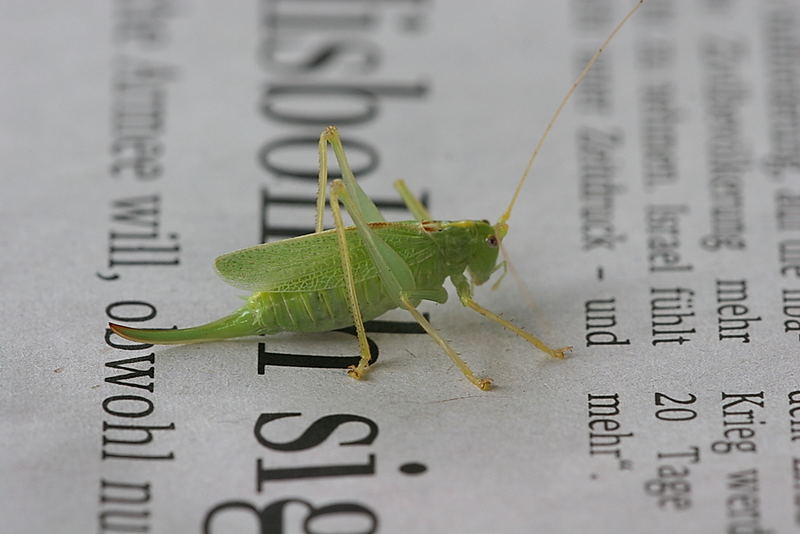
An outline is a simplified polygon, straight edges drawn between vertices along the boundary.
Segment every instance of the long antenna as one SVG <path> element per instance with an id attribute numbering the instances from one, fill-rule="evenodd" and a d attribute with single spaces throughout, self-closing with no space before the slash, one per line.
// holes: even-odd
<path id="1" fill-rule="evenodd" d="M 498 220 L 497 226 L 501 227 L 505 227 L 518 197 L 538 155 L 552 128 L 566 105 L 578 87 L 594 64 L 602 53 L 619 31 L 641 6 L 646 0 L 639 0 L 637 4 L 631 9 L 617 25 L 587 63 L 570 88 L 555 111 L 538 141 L 528 161 L 524 171 L 519 181 L 508 207 Z"/>

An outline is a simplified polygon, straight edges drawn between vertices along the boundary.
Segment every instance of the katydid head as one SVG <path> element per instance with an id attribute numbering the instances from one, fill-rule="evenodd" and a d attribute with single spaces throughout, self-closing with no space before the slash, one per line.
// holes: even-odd
<path id="1" fill-rule="evenodd" d="M 502 237 L 498 230 L 498 226 L 492 226 L 489 222 L 484 220 L 475 222 L 476 239 L 472 243 L 472 249 L 468 257 L 467 267 L 474 285 L 480 285 L 484 283 L 491 277 L 492 273 L 496 270 L 500 244 Z"/>

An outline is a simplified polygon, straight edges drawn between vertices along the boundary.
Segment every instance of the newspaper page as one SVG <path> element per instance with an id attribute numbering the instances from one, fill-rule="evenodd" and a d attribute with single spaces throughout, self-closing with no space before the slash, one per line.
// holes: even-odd
<path id="1" fill-rule="evenodd" d="M 437 221 L 499 221 L 541 131 L 584 65 L 634 2 L 626 0 L 477 1 L 453 0 L 327 0 L 36 2 L 2 1 L 2 157 L 2 340 L 0 344 L 2 531 L 12 533 L 400 533 L 620 533 L 788 533 L 800 531 L 800 3 L 790 0 L 647 0 L 601 56 L 552 130 L 507 223 L 508 275 L 492 290 L 505 268 L 474 290 L 475 302 L 554 347 L 573 346 L 566 359 L 552 358 L 501 325 L 463 306 L 448 278 L 446 304 L 424 301 L 418 309 L 479 377 L 494 380 L 490 392 L 475 388 L 407 310 L 394 309 L 365 323 L 374 363 L 362 381 L 345 374 L 360 358 L 355 328 L 319 333 L 290 332 L 186 345 L 154 345 L 126 340 L 108 328 L 110 322 L 141 328 L 193 327 L 223 317 L 242 306 L 249 293 L 226 284 L 214 274 L 214 258 L 226 252 L 315 232 L 319 132 L 336 124 L 357 181 L 388 221 L 414 220 L 392 183 L 401 177 Z M 308 258 L 299 253 L 286 259 L 301 271 Z"/>

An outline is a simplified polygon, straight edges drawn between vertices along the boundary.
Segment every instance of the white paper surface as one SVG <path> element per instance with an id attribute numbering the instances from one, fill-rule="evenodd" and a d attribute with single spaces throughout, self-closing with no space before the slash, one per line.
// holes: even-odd
<path id="1" fill-rule="evenodd" d="M 630 5 L 623 1 L 467 2 L 459 0 L 194 2 L 120 1 L 101 3 L 5 1 L 0 34 L 2 54 L 2 254 L 0 258 L 3 337 L 0 346 L 3 532 L 524 532 L 785 533 L 800 530 L 800 95 L 800 5 L 790 1 L 649 1 L 613 43 L 552 132 L 518 205 L 505 243 L 535 301 L 533 311 L 510 275 L 497 291 L 478 287 L 476 300 L 557 346 L 575 345 L 570 358 L 556 362 L 458 303 L 420 306 L 479 376 L 492 376 L 496 389 L 482 393 L 468 383 L 426 334 L 396 332 L 414 325 L 407 314 L 393 311 L 370 329 L 380 359 L 362 383 L 347 378 L 342 369 L 304 368 L 302 355 L 354 356 L 356 339 L 348 334 L 286 335 L 188 346 L 135 347 L 105 330 L 108 320 L 147 327 L 194 326 L 238 308 L 241 292 L 218 281 L 210 265 L 218 254 L 313 229 L 317 137 L 327 122 L 338 123 L 363 188 L 377 200 L 398 202 L 390 182 L 402 176 L 439 219 L 496 219 L 504 208 L 537 136 L 578 70 Z M 297 355 L 297 367 L 273 365 L 277 354 Z M 388 207 L 387 219 L 409 219 L 404 210 Z"/>

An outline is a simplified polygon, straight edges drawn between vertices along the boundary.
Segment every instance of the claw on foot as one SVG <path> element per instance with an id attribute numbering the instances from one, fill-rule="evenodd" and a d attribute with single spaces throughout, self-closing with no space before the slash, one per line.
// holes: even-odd
<path id="1" fill-rule="evenodd" d="M 474 382 L 477 387 L 481 390 L 483 391 L 487 391 L 491 389 L 492 387 L 492 379 L 488 378 L 483 378 L 485 379 L 478 379 Z"/>
<path id="2" fill-rule="evenodd" d="M 572 346 L 569 346 L 556 349 L 552 349 L 548 352 L 550 356 L 560 359 L 564 359 L 566 357 L 566 353 L 572 351 L 573 347 Z"/>
<path id="3" fill-rule="evenodd" d="M 360 369 L 354 365 L 350 365 L 347 370 L 347 375 L 357 380 L 361 380 L 366 374 L 366 369 Z"/>

